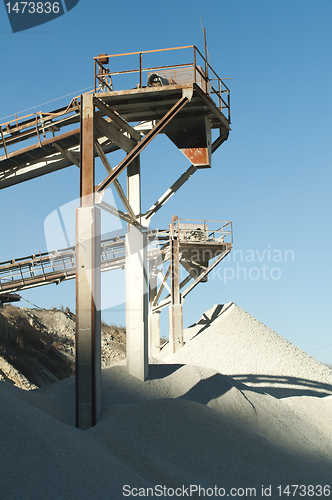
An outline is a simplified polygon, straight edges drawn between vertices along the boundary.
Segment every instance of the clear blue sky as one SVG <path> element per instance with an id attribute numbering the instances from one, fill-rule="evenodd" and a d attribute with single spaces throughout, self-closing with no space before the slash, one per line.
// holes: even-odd
<path id="1" fill-rule="evenodd" d="M 153 220 L 153 227 L 167 227 L 173 214 L 186 218 L 232 220 L 234 225 L 234 252 L 230 260 L 221 264 L 219 275 L 200 285 L 189 295 L 184 304 L 184 325 L 189 325 L 214 304 L 233 301 L 303 350 L 310 351 L 332 344 L 331 325 L 331 180 L 331 96 L 332 80 L 331 57 L 332 34 L 331 30 L 332 4 L 329 0 L 310 1 L 304 0 L 225 0 L 178 2 L 132 1 L 122 2 L 80 0 L 78 6 L 65 15 L 45 25 L 12 35 L 4 6 L 0 17 L 1 57 L 2 65 L 0 119 L 12 114 L 93 85 L 93 57 L 101 52 L 118 53 L 195 44 L 203 51 L 203 38 L 199 15 L 206 29 L 211 64 L 221 77 L 231 77 L 232 131 L 228 140 L 214 155 L 212 169 L 197 172 Z M 78 197 L 78 168 L 74 167 L 4 190 L 0 192 L 1 234 L 0 261 L 45 250 L 44 221 L 51 212 Z M 143 209 L 148 208 L 189 165 L 185 158 L 163 136 L 141 155 L 144 190 Z M 74 282 L 23 292 L 23 296 L 42 307 L 68 305 L 73 311 L 75 303 Z M 103 313 L 107 321 L 124 323 L 124 305 L 119 304 Z M 332 363 L 332 346 L 310 352 L 319 360 Z M 33 109 L 49 111 L 68 102 L 67 98 Z"/>

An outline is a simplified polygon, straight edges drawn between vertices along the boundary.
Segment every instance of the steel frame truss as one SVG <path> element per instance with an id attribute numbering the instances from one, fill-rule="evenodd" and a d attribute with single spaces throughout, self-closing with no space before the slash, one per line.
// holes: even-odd
<path id="1" fill-rule="evenodd" d="M 214 89 L 208 73 L 216 75 L 206 60 L 204 74 L 197 64 L 196 56 L 201 55 L 193 45 L 195 78 L 192 84 L 172 84 L 167 88 L 153 88 L 143 87 L 142 72 L 147 71 L 142 65 L 142 53 L 140 53 L 139 84 L 137 88 L 117 92 L 113 90 L 113 84 L 106 85 L 107 93 L 88 93 L 72 100 L 69 106 L 51 113 L 38 113 L 1 125 L 0 145 L 5 153 L 0 159 L 0 189 L 72 165 L 79 167 L 81 204 L 76 213 L 76 245 L 75 250 L 76 302 L 76 425 L 84 430 L 97 422 L 101 410 L 100 367 L 100 276 L 102 259 L 100 241 L 100 208 L 116 215 L 129 224 L 125 241 L 126 255 L 121 257 L 130 271 L 126 273 L 128 297 L 133 313 L 130 318 L 131 332 L 127 339 L 127 351 L 132 359 L 128 371 L 144 380 L 148 374 L 147 349 L 147 250 L 148 226 L 151 219 L 170 198 L 200 168 L 210 167 L 210 155 L 227 139 L 230 128 L 229 90 L 217 76 L 219 89 Z M 170 304 L 171 337 L 174 352 L 183 343 L 182 328 L 182 301 L 230 251 L 231 243 L 220 242 L 221 253 L 208 265 L 205 261 L 198 266 L 204 270 L 181 292 L 193 277 L 189 274 L 180 284 L 179 264 L 185 247 L 188 255 L 190 243 L 181 241 L 175 229 L 177 217 L 173 217 L 170 229 L 157 236 L 158 243 L 150 252 L 151 261 L 150 314 L 153 318 L 164 307 Z M 141 210 L 140 154 L 161 131 L 174 140 L 179 132 L 181 136 L 178 146 L 193 163 L 156 202 L 146 213 Z M 126 212 L 119 210 L 103 201 L 104 190 L 113 183 Z M 107 176 L 99 185 L 95 185 L 95 156 L 99 156 L 107 172 Z M 119 164 L 112 169 L 106 155 L 120 148 L 128 154 Z M 35 138 L 37 142 L 15 151 L 10 150 L 17 142 Z M 47 283 L 48 277 L 40 257 L 38 282 Z M 170 258 L 170 264 L 165 274 L 159 269 L 158 251 L 164 263 Z M 127 169 L 127 194 L 117 177 Z M 216 141 L 211 145 L 211 128 L 219 128 L 220 132 Z M 196 125 L 204 136 L 203 141 L 193 132 L 193 145 L 189 137 Z M 59 281 L 73 277 L 73 266 L 69 271 L 57 277 Z M 102 68 L 99 77 L 112 79 L 112 74 Z M 33 259 L 26 265 L 34 278 L 35 264 Z M 132 249 L 138 254 L 141 268 L 137 266 L 131 254 Z M 198 154 L 204 153 L 204 159 L 194 163 L 195 148 Z M 162 282 L 158 290 L 156 284 L 156 274 L 162 274 Z M 129 122 L 152 122 L 132 127 Z M 160 300 L 165 287 L 170 295 Z M 223 101 L 222 92 L 227 92 L 228 102 Z M 137 302 L 136 291 L 140 291 L 142 297 Z M 62 133 L 62 127 L 70 127 L 69 131 Z M 32 279 L 30 284 L 37 287 L 37 282 Z M 187 134 L 185 123 L 191 124 Z M 217 96 L 218 106 L 211 98 Z M 227 108 L 228 118 L 222 112 Z M 197 78 L 204 78 L 200 85 Z M 131 285 L 136 289 L 132 294 Z M 74 128 L 79 121 L 79 128 Z"/>

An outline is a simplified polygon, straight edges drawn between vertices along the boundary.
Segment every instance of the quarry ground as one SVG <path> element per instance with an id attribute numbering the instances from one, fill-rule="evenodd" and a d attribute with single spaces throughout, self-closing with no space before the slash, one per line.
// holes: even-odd
<path id="1" fill-rule="evenodd" d="M 0 388 L 0 484 L 1 500 L 33 500 L 40 498 L 51 500 L 120 500 L 127 496 L 176 497 L 209 498 L 254 496 L 258 498 L 331 498 L 332 482 L 332 370 L 302 351 L 232 302 L 214 306 L 184 332 L 185 346 L 174 355 L 166 344 L 158 358 L 150 361 L 148 378 L 144 382 L 130 375 L 122 362 L 113 363 L 124 358 L 124 329 L 104 326 L 101 416 L 95 426 L 83 431 L 75 427 L 74 339 L 74 316 L 68 311 L 43 311 L 5 307 L 0 316 L 2 362 Z"/>
<path id="2" fill-rule="evenodd" d="M 0 311 L 0 380 L 6 381 L 24 389 L 33 389 L 75 375 L 75 315 L 67 309 L 63 310 L 55 309 L 51 310 L 41 309 L 19 308 L 7 303 Z M 107 324 L 102 321 L 102 367 L 108 366 L 125 358 L 125 345 L 126 339 L 125 328 Z"/>

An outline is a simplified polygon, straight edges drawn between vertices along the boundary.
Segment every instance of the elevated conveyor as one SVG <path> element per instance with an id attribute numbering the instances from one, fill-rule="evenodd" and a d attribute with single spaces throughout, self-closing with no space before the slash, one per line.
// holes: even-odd
<path id="1" fill-rule="evenodd" d="M 170 49 L 171 50 L 186 49 L 193 50 L 193 62 L 190 63 L 143 68 L 142 58 L 153 55 L 161 57 L 164 50 L 139 52 L 141 63 L 139 68 L 118 72 L 111 71 L 100 62 L 103 58 L 95 58 L 95 103 L 98 108 L 95 112 L 95 138 L 101 145 L 104 155 L 122 148 L 128 153 L 157 122 L 162 120 L 169 110 L 186 95 L 188 98 L 187 103 L 177 114 L 176 119 L 164 127 L 163 131 L 195 165 L 198 150 L 202 147 L 202 136 L 210 133 L 205 129 L 219 129 L 219 136 L 212 146 L 212 152 L 227 139 L 230 129 L 230 100 L 229 89 L 209 65 L 195 46 Z M 0 124 L 0 147 L 3 151 L 0 157 L 0 189 L 73 165 L 80 166 L 80 143 L 81 97 L 76 97 L 66 106 L 50 112 L 41 111 Z M 152 70 L 166 75 L 172 83 L 166 86 L 148 86 L 148 76 Z M 107 79 L 121 78 L 121 90 L 105 85 Z M 134 88 L 125 88 L 128 77 L 135 75 L 140 83 Z M 188 128 L 188 123 L 191 127 L 190 134 L 186 138 L 183 131 Z M 112 57 L 132 56 L 134 54 L 120 54 Z M 100 156 L 101 152 L 96 147 L 94 156 Z M 203 69 L 199 64 L 200 57 Z M 194 147 L 195 154 L 191 154 Z"/>
<path id="2" fill-rule="evenodd" d="M 206 282 L 208 273 L 231 251 L 232 241 L 231 223 L 221 221 L 188 221 L 181 220 L 176 231 L 176 237 L 179 241 L 179 262 L 187 273 L 181 288 L 192 281 L 191 285 L 186 288 L 182 294 L 183 298 L 200 282 Z M 64 281 L 76 278 L 76 256 L 75 247 L 41 253 L 0 263 L 0 296 L 11 293 L 50 284 L 58 284 Z M 159 289 L 159 297 L 152 305 L 155 313 L 170 304 L 170 294 L 158 303 L 164 288 L 169 289 L 165 284 L 168 277 L 168 270 L 164 273 L 161 267 L 171 259 L 170 248 L 170 241 L 175 234 L 168 230 L 147 231 L 148 246 L 147 251 L 148 262 L 157 260 L 162 283 Z M 107 239 L 101 242 L 101 272 L 125 268 L 125 235 Z M 211 222 L 216 224 L 217 230 L 211 230 Z"/>
<path id="3" fill-rule="evenodd" d="M 159 312 L 168 305 L 170 334 L 174 351 L 183 345 L 182 303 L 186 295 L 199 283 L 207 280 L 208 273 L 231 251 L 232 241 L 224 238 L 231 233 L 230 223 L 222 224 L 214 230 L 208 221 L 186 227 L 174 215 L 169 230 L 149 233 L 152 218 L 195 172 L 212 167 L 212 155 L 228 137 L 230 129 L 230 91 L 208 62 L 206 45 L 204 58 L 195 45 L 113 55 L 100 54 L 95 59 L 95 90 L 73 99 L 68 106 L 51 112 L 38 112 L 0 125 L 0 189 L 14 185 L 74 165 L 80 169 L 80 206 L 76 209 L 75 232 L 76 247 L 0 264 L 0 294 L 76 278 L 76 425 L 83 430 L 96 424 L 101 413 L 100 314 L 97 313 L 101 298 L 101 270 L 125 267 L 126 293 L 127 371 L 143 381 L 148 377 L 148 352 L 153 353 L 160 343 Z M 165 134 L 186 157 L 190 166 L 169 187 L 164 185 L 163 168 L 157 158 L 149 167 L 157 179 L 153 186 L 156 201 L 149 209 L 142 198 L 141 153 L 160 133 Z M 127 224 L 125 237 L 100 242 L 102 209 L 118 216 Z M 103 199 L 106 190 L 113 184 L 122 204 L 123 211 L 111 207 Z M 100 183 L 96 184 L 95 167 L 97 155 L 108 173 Z M 119 149 L 124 152 L 124 157 L 115 167 L 106 155 Z M 218 229 L 223 233 L 217 237 Z"/>

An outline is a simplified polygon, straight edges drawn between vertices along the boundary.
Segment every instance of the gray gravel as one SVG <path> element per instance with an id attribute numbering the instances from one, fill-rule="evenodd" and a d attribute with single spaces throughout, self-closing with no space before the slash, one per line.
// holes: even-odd
<path id="1" fill-rule="evenodd" d="M 305 396 L 315 396 L 332 394 L 332 370 L 316 360 L 292 344 L 246 312 L 234 303 L 223 305 L 215 305 L 211 310 L 207 311 L 197 323 L 185 331 L 186 346 L 177 353 L 171 356 L 168 344 L 161 353 L 161 359 L 169 363 L 184 363 L 208 367 L 241 381 L 250 386 L 259 387 L 268 393 L 276 397 Z"/>
<path id="2" fill-rule="evenodd" d="M 225 496 L 230 496 L 230 488 L 244 488 L 232 498 L 244 498 L 246 488 L 256 488 L 256 498 L 262 498 L 262 486 L 272 489 L 269 498 L 279 500 L 278 485 L 332 485 L 332 445 L 331 432 L 332 398 L 329 394 L 330 372 L 232 303 L 228 308 L 216 307 L 206 314 L 202 322 L 186 331 L 187 345 L 178 354 L 151 364 L 149 380 L 142 382 L 130 376 L 122 364 L 105 368 L 102 373 L 103 403 L 102 416 L 96 427 L 82 432 L 74 427 L 75 379 L 70 378 L 36 390 L 24 391 L 5 382 L 0 382 L 0 463 L 1 471 L 0 482 L 1 500 L 62 499 L 123 499 L 123 486 L 142 488 L 140 496 L 148 496 L 147 489 L 160 485 L 169 488 L 195 487 L 225 489 Z M 311 494 L 305 494 L 294 498 L 312 498 Z M 196 491 L 191 498 L 203 498 Z M 221 498 L 215 492 L 208 498 Z M 163 494 L 158 498 L 170 498 Z M 320 498 L 331 498 L 328 494 Z"/>

